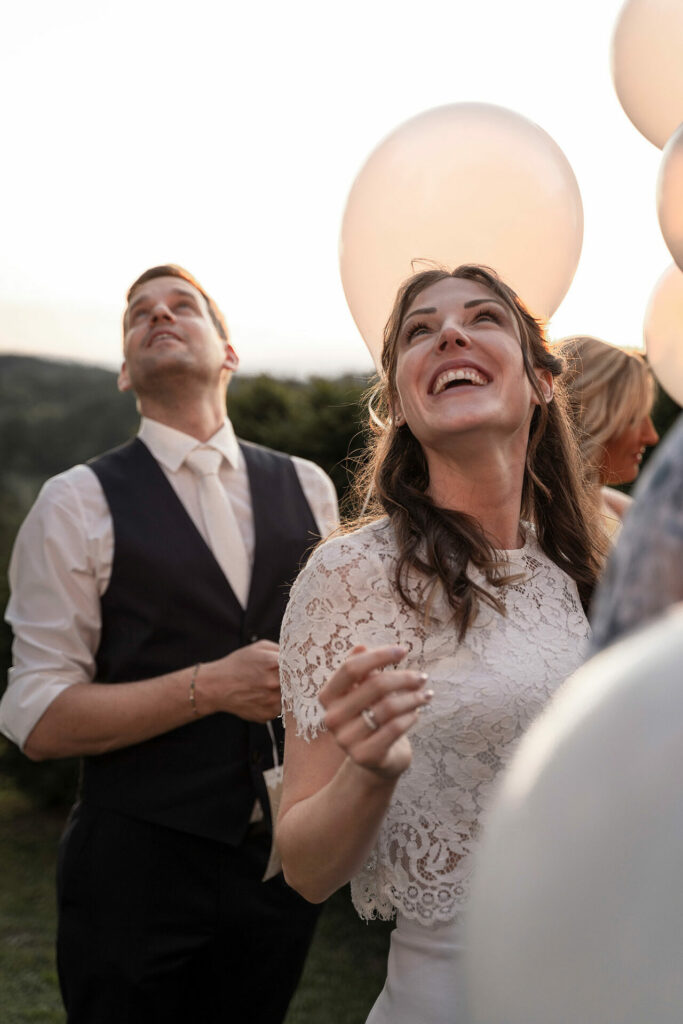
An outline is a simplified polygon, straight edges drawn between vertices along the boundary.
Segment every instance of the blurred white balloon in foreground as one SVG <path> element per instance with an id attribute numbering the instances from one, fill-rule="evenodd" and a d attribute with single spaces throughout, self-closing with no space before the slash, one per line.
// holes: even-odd
<path id="1" fill-rule="evenodd" d="M 683 120 L 683 3 L 679 0 L 626 0 L 618 16 L 613 34 L 611 56 L 613 81 L 620 103 L 633 124 L 650 141 L 660 149 Z"/>
<path id="2" fill-rule="evenodd" d="M 683 270 L 683 124 L 670 137 L 664 149 L 657 182 L 657 208 L 660 227 L 667 246 L 678 268 Z"/>
<path id="3" fill-rule="evenodd" d="M 523 741 L 505 776 L 486 829 L 469 910 L 468 960 L 472 1024 L 679 1024 L 683 1017 L 683 795 L 683 604 L 647 628 L 593 658 L 569 680 Z"/>
<path id="4" fill-rule="evenodd" d="M 578 264 L 583 234 L 583 210 L 577 182 L 565 155 L 549 135 L 537 125 L 513 111 L 483 103 L 459 103 L 429 110 L 402 124 L 375 149 L 355 179 L 347 201 L 341 229 L 340 262 L 342 282 L 352 316 L 378 365 L 384 327 L 400 283 L 414 272 L 426 268 L 424 261 L 434 261 L 451 269 L 462 263 L 484 263 L 494 268 L 537 316 L 550 317 L 566 294 Z"/>
<path id="5" fill-rule="evenodd" d="M 657 282 L 648 302 L 644 319 L 644 335 L 647 357 L 653 371 L 662 388 L 679 404 L 683 404 L 683 272 L 675 265 L 671 265 Z"/>

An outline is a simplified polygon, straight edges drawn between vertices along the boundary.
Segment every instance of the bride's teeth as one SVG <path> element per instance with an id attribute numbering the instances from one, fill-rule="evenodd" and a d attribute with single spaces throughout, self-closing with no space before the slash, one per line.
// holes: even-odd
<path id="1" fill-rule="evenodd" d="M 486 385 L 488 381 L 474 369 L 467 368 L 446 371 L 437 378 L 433 390 L 434 395 L 440 394 L 451 381 L 460 380 L 467 380 L 471 383 L 480 386 Z"/>

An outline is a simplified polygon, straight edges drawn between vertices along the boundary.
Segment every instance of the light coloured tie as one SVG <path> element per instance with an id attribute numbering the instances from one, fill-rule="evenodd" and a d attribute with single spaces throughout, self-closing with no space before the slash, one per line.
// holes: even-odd
<path id="1" fill-rule="evenodd" d="M 197 448 L 185 457 L 185 463 L 198 476 L 200 505 L 211 549 L 242 606 L 246 608 L 251 573 L 245 545 L 232 506 L 218 475 L 223 459 L 222 453 L 213 448 Z"/>

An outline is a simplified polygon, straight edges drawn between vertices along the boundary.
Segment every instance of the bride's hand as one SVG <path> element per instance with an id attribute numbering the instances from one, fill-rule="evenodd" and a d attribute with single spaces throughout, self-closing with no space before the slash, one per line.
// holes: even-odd
<path id="1" fill-rule="evenodd" d="M 324 723 L 345 753 L 358 765 L 384 778 L 395 778 L 410 765 L 412 752 L 407 732 L 417 719 L 419 709 L 431 700 L 434 691 L 425 689 L 426 674 L 418 671 L 388 668 L 403 660 L 406 650 L 396 646 L 386 646 L 369 650 L 359 645 L 330 678 L 320 692 L 319 699 L 326 711 Z"/>

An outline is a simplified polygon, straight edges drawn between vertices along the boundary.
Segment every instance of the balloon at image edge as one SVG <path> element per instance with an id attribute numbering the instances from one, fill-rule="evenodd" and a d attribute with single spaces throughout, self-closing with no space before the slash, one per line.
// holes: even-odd
<path id="1" fill-rule="evenodd" d="M 683 603 L 650 626 L 596 656 L 571 677 L 521 743 L 503 779 L 484 833 L 467 919 L 467 975 L 471 1024 L 679 1024 L 683 1017 L 683 888 L 679 879 L 683 857 L 683 803 L 679 796 L 683 767 L 683 693 L 679 671 L 683 658 Z"/>
<path id="2" fill-rule="evenodd" d="M 611 43 L 611 58 L 612 78 L 619 102 L 632 123 L 645 138 L 661 149 L 683 119 L 683 4 L 678 0 L 626 0 L 616 20 Z"/>
<path id="3" fill-rule="evenodd" d="M 658 220 L 666 245 L 679 269 L 683 270 L 683 125 L 680 125 L 667 142 L 664 148 L 658 174 L 656 196 Z"/>
<path id="4" fill-rule="evenodd" d="M 349 309 L 378 366 L 384 327 L 399 285 L 413 273 L 436 264 L 452 269 L 461 263 L 481 263 L 492 267 L 512 286 L 533 314 L 546 319 L 556 310 L 571 284 L 579 259 L 583 235 L 583 210 L 577 180 L 562 150 L 542 128 L 516 112 L 491 104 L 459 103 L 428 110 L 403 123 L 375 148 L 356 177 L 347 200 L 340 234 L 340 271 Z"/>
<path id="5" fill-rule="evenodd" d="M 643 329 L 647 359 L 657 380 L 666 393 L 679 404 L 683 406 L 683 272 L 674 263 L 662 274 L 651 293 L 645 313 Z"/>

